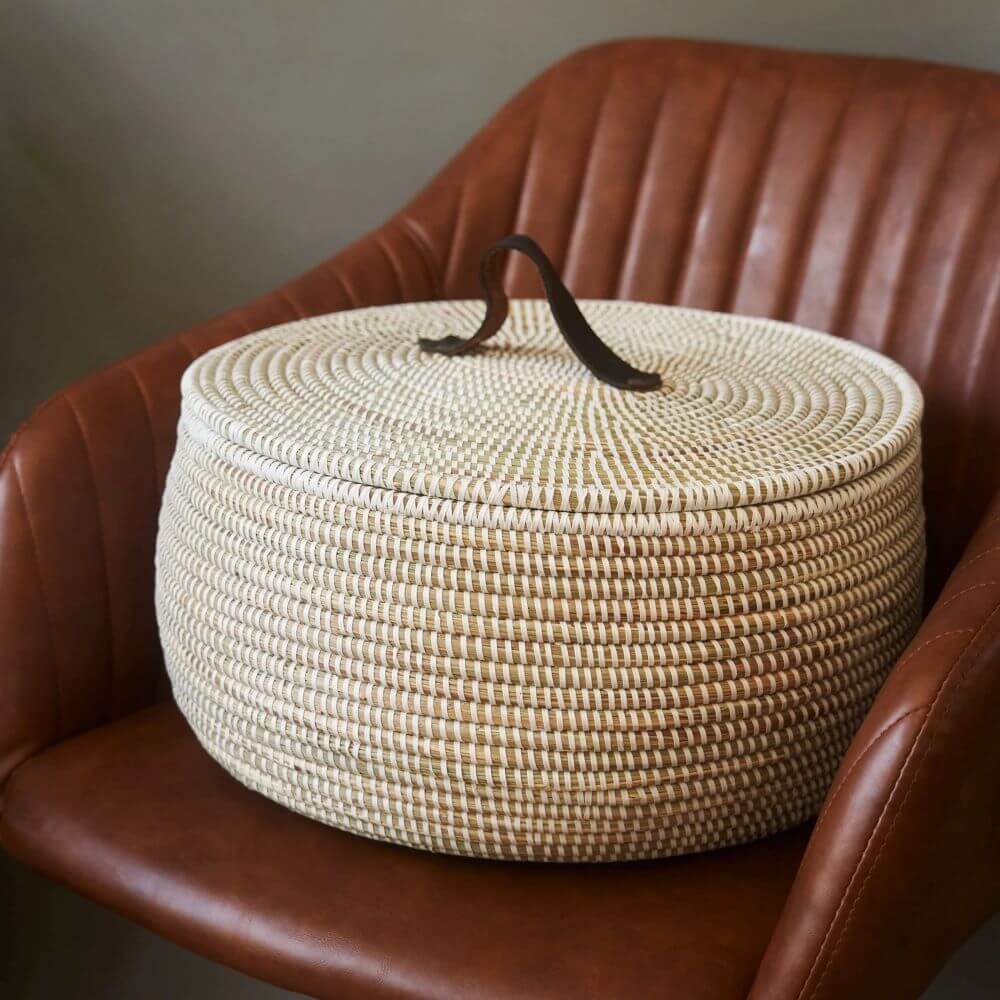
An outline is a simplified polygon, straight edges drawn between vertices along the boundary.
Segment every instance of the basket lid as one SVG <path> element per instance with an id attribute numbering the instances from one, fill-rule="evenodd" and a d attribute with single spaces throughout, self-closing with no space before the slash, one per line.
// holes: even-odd
<path id="1" fill-rule="evenodd" d="M 264 477 L 287 482 L 289 468 L 370 487 L 455 501 L 583 513 L 647 513 L 715 509 L 770 503 L 821 491 L 858 479 L 888 462 L 917 436 L 923 400 L 913 379 L 894 362 L 852 342 L 776 321 L 624 301 L 581 301 L 584 317 L 614 351 L 663 380 L 654 391 L 630 392 L 607 385 L 581 366 L 561 337 L 545 300 L 517 300 L 498 338 L 475 352 L 453 358 L 420 350 L 418 339 L 448 337 L 474 330 L 483 312 L 480 301 L 450 301 L 361 309 L 296 321 L 231 342 L 195 360 L 183 377 L 183 413 L 221 446 L 236 447 L 260 458 L 255 467 Z"/>

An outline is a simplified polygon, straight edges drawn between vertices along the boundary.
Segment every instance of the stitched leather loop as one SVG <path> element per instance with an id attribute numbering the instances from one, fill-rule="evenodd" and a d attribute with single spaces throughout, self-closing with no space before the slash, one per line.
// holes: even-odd
<path id="1" fill-rule="evenodd" d="M 621 358 L 604 343 L 585 320 L 575 300 L 561 280 L 551 262 L 536 242 L 526 235 L 514 234 L 497 241 L 485 251 L 480 264 L 480 276 L 487 308 L 485 317 L 477 332 L 467 339 L 453 335 L 438 339 L 420 338 L 419 345 L 426 352 L 450 355 L 463 354 L 481 345 L 498 331 L 508 316 L 509 300 L 503 286 L 502 264 L 505 257 L 504 251 L 515 250 L 522 252 L 533 262 L 543 282 L 548 302 L 557 325 L 567 343 L 584 365 L 599 379 L 618 388 L 636 391 L 643 391 L 661 388 L 661 377 L 658 373 L 640 371 Z"/>

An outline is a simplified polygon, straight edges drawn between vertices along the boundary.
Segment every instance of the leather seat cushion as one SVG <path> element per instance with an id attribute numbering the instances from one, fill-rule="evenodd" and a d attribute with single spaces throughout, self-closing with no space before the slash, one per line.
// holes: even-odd
<path id="1" fill-rule="evenodd" d="M 25 862 L 196 951 L 291 989 L 322 996 L 534 997 L 543 996 L 745 998 L 805 847 L 807 832 L 802 829 L 752 845 L 666 861 L 594 866 L 502 863 L 438 856 L 360 839 L 300 817 L 240 786 L 207 756 L 172 703 L 160 705 L 60 744 L 20 766 L 6 789 L 1 830 L 4 845 Z"/>

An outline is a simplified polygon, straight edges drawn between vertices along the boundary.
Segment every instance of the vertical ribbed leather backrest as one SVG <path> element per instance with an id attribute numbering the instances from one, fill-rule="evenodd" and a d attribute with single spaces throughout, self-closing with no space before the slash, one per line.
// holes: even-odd
<path id="1" fill-rule="evenodd" d="M 0 455 L 0 800 L 4 780 L 17 765 L 50 744 L 131 713 L 167 692 L 154 611 L 154 547 L 161 496 L 175 444 L 182 372 L 192 359 L 225 341 L 306 315 L 432 296 L 430 277 L 419 250 L 402 230 L 381 230 L 271 294 L 90 375 L 52 397 L 23 424 Z"/>
<path id="2" fill-rule="evenodd" d="M 586 49 L 556 65 L 514 98 L 401 215 L 432 257 L 443 297 L 477 297 L 476 263 L 484 246 L 509 231 L 524 231 L 539 240 L 577 296 L 644 300 L 783 318 L 850 338 L 896 357 L 920 381 L 927 398 L 925 469 L 931 538 L 930 591 L 937 591 L 998 481 L 996 463 L 986 460 L 1000 448 L 998 301 L 1000 294 L 1000 79 L 992 74 L 904 61 L 818 55 L 675 40 L 639 40 Z M 539 295 L 535 279 L 523 261 L 511 260 L 507 285 L 513 295 Z"/>

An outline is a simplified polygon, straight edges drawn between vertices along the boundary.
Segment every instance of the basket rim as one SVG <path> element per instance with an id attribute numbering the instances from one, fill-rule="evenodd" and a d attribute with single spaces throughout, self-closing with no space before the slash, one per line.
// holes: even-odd
<path id="1" fill-rule="evenodd" d="M 796 324 L 772 319 L 627 300 L 580 299 L 581 309 L 630 318 L 637 308 L 662 316 L 666 323 L 700 318 L 737 332 L 757 330 L 790 337 L 860 363 L 860 368 L 890 382 L 899 395 L 899 411 L 889 430 L 849 456 L 838 455 L 801 466 L 792 475 L 769 472 L 724 482 L 642 485 L 560 484 L 439 472 L 418 463 L 304 446 L 292 434 L 269 428 L 265 435 L 232 412 L 223 412 L 201 393 L 201 386 L 212 380 L 215 365 L 256 345 L 279 344 L 311 332 L 371 318 L 379 324 L 421 315 L 453 322 L 482 308 L 478 301 L 461 299 L 370 307 L 305 318 L 262 330 L 218 347 L 197 358 L 182 377 L 182 421 L 206 443 L 229 444 L 260 460 L 255 471 L 265 480 L 327 495 L 338 485 L 349 484 L 396 495 L 472 505 L 491 511 L 520 510 L 557 514 L 638 515 L 693 512 L 768 506 L 841 488 L 892 462 L 918 436 L 924 401 L 919 386 L 901 365 L 868 347 Z M 546 306 L 541 299 L 515 299 L 510 302 L 515 322 L 528 310 Z M 464 365 L 477 364 L 477 355 L 462 359 Z"/>

